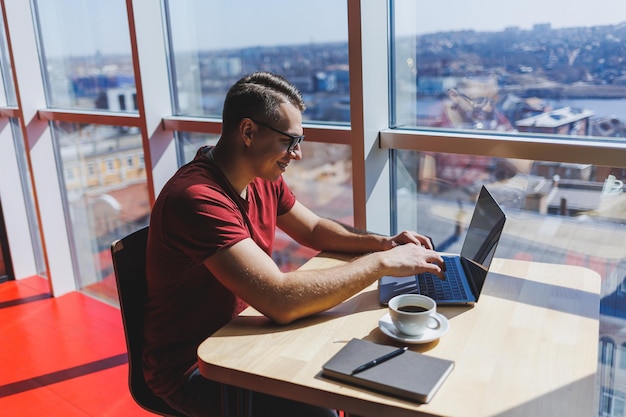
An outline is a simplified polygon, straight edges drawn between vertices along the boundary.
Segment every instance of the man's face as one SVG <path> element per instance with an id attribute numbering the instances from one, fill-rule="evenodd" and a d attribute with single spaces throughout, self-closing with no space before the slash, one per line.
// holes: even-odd
<path id="1" fill-rule="evenodd" d="M 254 135 L 249 149 L 251 162 L 256 176 L 268 180 L 275 181 L 285 171 L 292 160 L 302 159 L 301 144 L 296 145 L 290 153 L 288 149 L 293 141 L 293 136 L 301 136 L 303 133 L 301 112 L 290 103 L 283 103 L 280 107 L 281 118 L 278 122 L 263 120 L 252 122 Z"/>

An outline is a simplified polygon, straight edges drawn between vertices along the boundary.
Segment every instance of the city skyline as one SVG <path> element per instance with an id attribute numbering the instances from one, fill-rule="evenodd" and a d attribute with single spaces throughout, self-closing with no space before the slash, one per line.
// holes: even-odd
<path id="1" fill-rule="evenodd" d="M 290 45 L 347 41 L 347 20 L 346 3 L 335 0 L 319 0 L 313 3 L 296 3 L 299 10 L 294 10 L 294 3 L 287 0 L 265 0 L 262 4 L 253 0 L 239 0 L 215 2 L 192 0 L 178 0 L 170 2 L 171 16 L 174 28 L 173 45 L 178 52 L 278 45 Z M 554 28 L 609 25 L 626 21 L 622 0 L 595 0 L 591 12 L 585 0 L 555 0 L 548 2 L 537 0 L 515 3 L 507 3 L 503 11 L 503 2 L 496 0 L 476 0 L 471 3 L 447 0 L 427 4 L 417 0 L 400 0 L 395 2 L 397 13 L 396 34 L 400 36 L 462 30 L 499 31 L 509 27 L 529 29 L 536 24 L 549 24 Z M 116 22 L 126 22 L 125 2 L 121 0 L 92 0 L 87 3 L 80 0 L 36 1 L 45 32 L 56 36 L 45 36 L 47 56 L 90 55 L 98 51 L 103 54 L 130 54 L 128 27 L 117 29 Z M 94 7 L 99 13 L 93 13 Z M 71 15 L 66 10 L 74 11 Z"/>

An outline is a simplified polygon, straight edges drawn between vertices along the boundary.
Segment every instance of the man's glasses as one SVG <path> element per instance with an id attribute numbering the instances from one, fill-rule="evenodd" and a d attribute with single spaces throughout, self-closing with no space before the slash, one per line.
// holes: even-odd
<path id="1" fill-rule="evenodd" d="M 305 139 L 305 135 L 293 135 L 282 131 L 277 129 L 266 123 L 255 119 L 250 117 L 247 117 L 255 123 L 265 127 L 275 132 L 283 135 L 289 137 L 291 141 L 287 149 L 287 153 L 291 153 L 295 152 L 295 148 Z"/>

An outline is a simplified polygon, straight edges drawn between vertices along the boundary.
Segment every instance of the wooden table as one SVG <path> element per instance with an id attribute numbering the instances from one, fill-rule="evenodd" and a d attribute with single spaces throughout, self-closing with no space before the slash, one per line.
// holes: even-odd
<path id="1" fill-rule="evenodd" d="M 366 416 L 576 416 L 587 417 L 595 414 L 595 375 L 597 364 L 600 278 L 597 273 L 582 267 L 499 259 L 495 258 L 479 302 L 473 307 L 439 307 L 438 311 L 449 319 L 450 330 L 439 340 L 424 345 L 409 345 L 411 350 L 455 361 L 455 368 L 429 404 L 417 404 L 320 377 L 321 366 L 351 338 L 360 338 L 383 344 L 403 346 L 379 331 L 377 320 L 387 312 L 378 302 L 376 284 L 327 312 L 284 326 L 275 325 L 251 308 L 202 343 L 198 350 L 200 371 L 206 377 L 232 385 Z M 328 267 L 344 261 L 331 254 L 320 254 L 302 267 L 307 269 Z"/>

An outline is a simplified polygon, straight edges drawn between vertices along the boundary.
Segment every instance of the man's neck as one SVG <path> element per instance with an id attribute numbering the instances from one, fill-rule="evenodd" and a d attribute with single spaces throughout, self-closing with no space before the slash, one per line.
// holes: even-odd
<path id="1" fill-rule="evenodd" d="M 247 186 L 252 181 L 242 176 L 243 169 L 240 169 L 234 162 L 234 158 L 231 158 L 231 154 L 228 149 L 217 146 L 209 151 L 209 156 L 222 172 L 238 194 L 245 199 L 247 196 Z"/>

